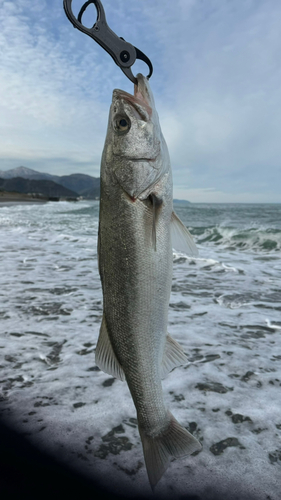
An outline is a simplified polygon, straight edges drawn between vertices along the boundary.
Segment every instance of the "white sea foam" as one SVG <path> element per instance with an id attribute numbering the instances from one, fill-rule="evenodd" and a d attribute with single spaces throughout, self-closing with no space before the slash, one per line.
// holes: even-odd
<path id="1" fill-rule="evenodd" d="M 185 366 L 175 369 L 163 382 L 164 399 L 176 418 L 202 441 L 204 450 L 197 455 L 173 461 L 157 487 L 160 496 L 178 498 L 193 494 L 208 500 L 221 493 L 228 500 L 234 490 L 238 499 L 280 500 L 281 437 L 280 394 L 281 385 L 280 288 L 281 273 L 280 256 L 276 250 L 257 245 L 240 246 L 232 243 L 245 227 L 270 223 L 270 227 L 281 230 L 279 208 L 193 205 L 179 211 L 179 216 L 190 228 L 199 242 L 199 258 L 191 258 L 174 251 L 174 270 L 169 315 L 169 333 L 181 343 L 189 359 Z M 97 262 L 98 202 L 64 203 L 35 206 L 20 206 L 0 207 L 0 318 L 1 386 L 2 410 L 9 409 L 9 418 L 34 441 L 64 457 L 67 462 L 90 475 L 96 473 L 119 492 L 121 485 L 130 494 L 149 494 L 149 489 L 138 431 L 135 423 L 136 413 L 127 385 L 96 369 L 94 355 L 102 314 L 102 298 Z M 222 229 L 220 240 L 201 240 L 211 226 L 221 229 L 224 219 L 235 229 Z M 244 241 L 249 242 L 251 237 L 243 235 Z"/>
<path id="2" fill-rule="evenodd" d="M 239 269 L 235 268 L 234 266 L 228 265 L 223 262 L 210 258 L 191 257 L 181 252 L 179 252 L 174 249 L 173 252 L 173 260 L 174 264 L 181 263 L 187 260 L 190 265 L 195 265 L 199 268 L 208 269 L 214 272 L 219 272 L 223 271 L 230 272 L 239 273 Z"/>
<path id="3" fill-rule="evenodd" d="M 279 322 L 272 323 L 274 322 L 272 322 L 268 319 L 265 320 L 268 327 L 274 330 L 281 330 L 281 324 L 280 320 Z"/>
<path id="4" fill-rule="evenodd" d="M 266 251 L 272 251 L 276 252 L 281 250 L 281 230 L 272 228 L 258 227 L 236 228 L 225 227 L 220 225 L 206 228 L 200 235 L 196 235 L 196 229 L 193 230 L 196 237 L 197 242 L 207 244 L 211 243 L 217 246 L 221 246 L 245 250 Z"/>

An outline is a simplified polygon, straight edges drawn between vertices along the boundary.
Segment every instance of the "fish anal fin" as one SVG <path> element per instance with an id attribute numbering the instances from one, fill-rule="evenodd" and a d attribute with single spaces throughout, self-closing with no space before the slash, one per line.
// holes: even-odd
<path id="1" fill-rule="evenodd" d="M 189 256 L 194 256 L 194 257 L 198 256 L 198 251 L 196 245 L 193 240 L 192 236 L 186 227 L 175 213 L 176 212 L 172 212 L 171 225 L 171 231 L 172 245 L 176 250 L 181 251 Z"/>
<path id="2" fill-rule="evenodd" d="M 161 378 L 163 378 L 175 367 L 179 366 L 188 362 L 188 359 L 183 350 L 176 340 L 175 340 L 168 334 L 166 338 L 166 342 L 164 350 L 163 358 L 161 368 Z"/>
<path id="3" fill-rule="evenodd" d="M 144 455 L 149 481 L 153 490 L 167 468 L 172 457 L 178 458 L 186 456 L 202 449 L 202 446 L 198 440 L 183 427 L 179 423 L 172 414 L 168 412 L 169 423 L 167 428 L 163 432 L 156 436 L 148 436 L 143 429 L 139 428 L 141 438 L 142 442 Z"/>
<path id="4" fill-rule="evenodd" d="M 108 333 L 104 314 L 103 316 L 101 327 L 96 349 L 95 358 L 96 365 L 103 371 L 108 374 L 112 376 L 121 380 L 125 380 L 125 375 L 123 370 L 120 364 L 117 359 L 112 346 Z"/>

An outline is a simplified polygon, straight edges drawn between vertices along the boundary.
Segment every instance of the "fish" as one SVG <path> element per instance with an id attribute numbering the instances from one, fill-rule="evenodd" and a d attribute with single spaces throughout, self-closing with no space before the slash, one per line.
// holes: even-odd
<path id="1" fill-rule="evenodd" d="M 166 407 L 163 397 L 161 381 L 174 367 L 189 362 L 182 348 L 167 332 L 168 312 L 172 280 L 173 247 L 190 255 L 197 255 L 197 248 L 190 234 L 173 210 L 173 191 L 172 174 L 168 149 L 161 130 L 152 92 L 147 78 L 138 73 L 133 95 L 118 89 L 114 89 L 109 115 L 108 127 L 101 162 L 101 180 L 98 246 L 98 262 L 103 294 L 103 316 L 95 356 L 96 364 L 100 369 L 118 379 L 126 381 L 136 409 L 138 425 L 149 482 L 153 490 L 167 468 L 172 457 L 182 457 L 202 449 L 200 442 L 179 423 Z"/>

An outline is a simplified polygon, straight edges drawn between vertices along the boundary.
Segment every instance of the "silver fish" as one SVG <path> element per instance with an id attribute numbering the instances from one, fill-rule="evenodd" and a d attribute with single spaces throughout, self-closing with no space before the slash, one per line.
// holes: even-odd
<path id="1" fill-rule="evenodd" d="M 105 372 L 122 380 L 126 380 L 137 411 L 138 424 L 148 476 L 153 489 L 166 469 L 171 457 L 181 457 L 201 449 L 201 445 L 187 430 L 183 428 L 166 408 L 163 399 L 161 380 L 171 369 L 188 361 L 179 344 L 167 334 L 168 309 L 172 278 L 172 237 L 174 247 L 191 255 L 197 254 L 197 249 L 188 231 L 173 211 L 172 176 L 168 150 L 161 131 L 152 93 L 147 79 L 139 73 L 133 96 L 123 90 L 114 90 L 101 166 L 101 186 L 99 232 L 98 244 L 99 268 L 103 292 L 103 318 L 96 350 L 96 365 Z"/>

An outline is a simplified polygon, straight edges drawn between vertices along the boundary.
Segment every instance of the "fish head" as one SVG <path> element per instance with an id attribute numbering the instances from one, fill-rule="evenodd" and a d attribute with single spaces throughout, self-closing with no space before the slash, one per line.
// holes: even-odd
<path id="1" fill-rule="evenodd" d="M 114 90 L 110 113 L 105 149 L 106 163 L 112 170 L 119 184 L 126 193 L 133 199 L 139 198 L 143 199 L 150 187 L 154 185 L 170 168 L 169 156 L 166 144 L 161 131 L 158 117 L 148 79 L 139 73 L 137 79 L 138 83 L 134 89 L 134 96 L 122 90 Z"/>

